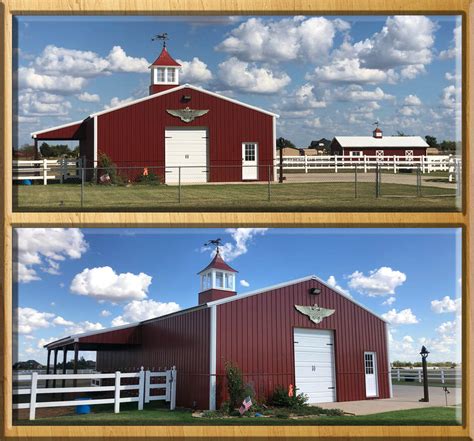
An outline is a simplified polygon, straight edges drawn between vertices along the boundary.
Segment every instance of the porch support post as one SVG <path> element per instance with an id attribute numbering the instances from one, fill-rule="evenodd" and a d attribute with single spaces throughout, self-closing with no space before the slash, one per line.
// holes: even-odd
<path id="1" fill-rule="evenodd" d="M 76 341 L 76 343 L 74 343 L 74 374 L 77 374 L 78 358 L 79 349 L 79 345 Z M 74 387 L 78 386 L 77 385 L 77 379 L 74 379 Z"/>
<path id="2" fill-rule="evenodd" d="M 65 374 L 66 374 L 66 365 L 67 353 L 67 349 L 65 345 L 63 348 L 63 362 L 62 373 Z M 62 382 L 62 386 L 64 389 L 65 385 L 65 381 L 63 378 Z"/>
<path id="3" fill-rule="evenodd" d="M 49 349 L 48 348 L 47 357 L 46 372 L 47 376 L 50 372 L 50 360 L 51 350 Z M 49 382 L 49 380 L 46 380 L 46 388 L 48 388 Z"/>
<path id="4" fill-rule="evenodd" d="M 58 352 L 58 348 L 55 348 L 54 351 L 53 369 L 53 374 L 57 374 L 57 362 Z M 56 386 L 56 379 L 54 379 L 53 382 L 53 388 L 57 387 Z"/>

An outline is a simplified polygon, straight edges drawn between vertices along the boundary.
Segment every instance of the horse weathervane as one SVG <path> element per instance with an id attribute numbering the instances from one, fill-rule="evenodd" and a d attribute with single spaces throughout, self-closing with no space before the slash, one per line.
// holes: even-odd
<path id="1" fill-rule="evenodd" d="M 169 38 L 168 35 L 169 34 L 165 32 L 165 33 L 155 35 L 151 40 L 153 41 L 157 40 L 161 40 L 163 43 L 163 48 L 167 47 L 166 46 L 166 42 Z"/>
<path id="2" fill-rule="evenodd" d="M 220 238 L 214 240 L 210 240 L 208 241 L 203 245 L 206 246 L 215 246 L 216 248 L 216 254 L 219 254 L 220 248 L 222 245 L 221 241 L 222 242 Z"/>
<path id="3" fill-rule="evenodd" d="M 376 127 L 377 129 L 379 126 L 379 121 L 376 121 L 372 124 L 377 126 Z"/>

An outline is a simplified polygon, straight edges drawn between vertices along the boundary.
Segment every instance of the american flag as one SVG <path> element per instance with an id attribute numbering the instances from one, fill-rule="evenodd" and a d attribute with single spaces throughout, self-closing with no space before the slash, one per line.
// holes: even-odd
<path id="1" fill-rule="evenodd" d="M 242 415 L 252 406 L 252 402 L 250 396 L 249 396 L 245 398 L 239 410 L 240 414 Z"/>

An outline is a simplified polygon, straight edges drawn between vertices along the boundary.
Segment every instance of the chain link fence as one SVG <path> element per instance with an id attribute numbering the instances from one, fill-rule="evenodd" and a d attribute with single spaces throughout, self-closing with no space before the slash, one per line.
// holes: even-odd
<path id="1" fill-rule="evenodd" d="M 355 164 L 336 172 L 328 170 L 314 170 L 309 173 L 298 170 L 287 170 L 279 165 L 250 165 L 182 166 L 178 167 L 160 166 L 112 166 L 102 167 L 82 166 L 86 162 L 78 161 L 75 167 L 70 167 L 64 174 L 64 165 L 49 164 L 46 170 L 38 166 L 28 174 L 42 178 L 30 182 L 26 179 L 16 179 L 14 198 L 16 210 L 54 209 L 106 210 L 150 210 L 173 211 L 185 210 L 240 211 L 308 211 L 374 209 L 406 208 L 411 202 L 414 210 L 426 208 L 438 209 L 440 205 L 449 209 L 459 209 L 461 193 L 461 164 L 457 163 L 451 170 L 425 173 L 419 164 L 408 165 L 394 172 L 383 167 L 369 168 Z M 47 172 L 47 181 L 41 177 Z"/>

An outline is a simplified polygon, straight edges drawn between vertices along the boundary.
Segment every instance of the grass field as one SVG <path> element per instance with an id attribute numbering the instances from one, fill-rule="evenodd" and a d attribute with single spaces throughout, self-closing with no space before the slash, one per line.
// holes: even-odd
<path id="1" fill-rule="evenodd" d="M 415 185 L 383 184 L 382 189 L 382 197 L 375 198 L 375 187 L 373 183 L 358 183 L 356 199 L 354 183 L 317 183 L 253 184 L 199 185 L 187 185 L 182 187 L 161 185 L 103 186 L 87 184 L 84 188 L 82 207 L 81 203 L 81 186 L 76 184 L 60 184 L 24 186 L 13 186 L 13 202 L 15 211 L 137 211 L 246 211 L 294 211 L 298 212 L 321 211 L 450 211 L 458 209 L 460 202 L 454 195 L 454 190 L 431 187 L 422 188 L 422 197 L 417 197 Z"/>
<path id="2" fill-rule="evenodd" d="M 222 418 L 194 418 L 190 410 L 179 410 L 171 411 L 158 407 L 147 406 L 143 411 L 138 411 L 135 406 L 130 410 L 124 410 L 114 415 L 112 406 L 96 406 L 91 414 L 85 415 L 74 415 L 51 418 L 38 418 L 34 421 L 22 420 L 14 422 L 18 425 L 137 425 L 141 426 L 150 425 L 459 425 L 456 407 L 436 407 L 386 412 L 372 415 L 354 416 L 312 416 L 301 419 L 279 418 L 275 417 L 269 418 L 244 417 Z"/>
<path id="3" fill-rule="evenodd" d="M 440 380 L 429 380 L 427 384 L 431 387 L 443 387 L 445 386 L 449 388 L 457 387 L 461 387 L 461 383 L 456 383 L 453 381 L 447 381 L 443 384 Z M 393 379 L 392 382 L 393 385 L 410 386 L 415 386 L 422 387 L 422 383 L 419 383 L 418 380 L 412 381 L 413 382 L 403 380 L 399 381 Z"/>

